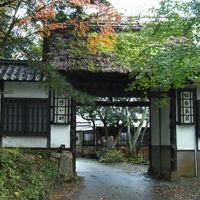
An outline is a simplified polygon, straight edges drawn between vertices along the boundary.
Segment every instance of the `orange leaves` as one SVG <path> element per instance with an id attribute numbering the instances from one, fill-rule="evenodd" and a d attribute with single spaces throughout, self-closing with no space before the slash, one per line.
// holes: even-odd
<path id="1" fill-rule="evenodd" d="M 44 30 L 50 30 L 63 29 L 67 28 L 68 27 L 64 24 L 62 23 L 53 23 L 49 24 L 45 24 L 44 26 Z"/>
<path id="2" fill-rule="evenodd" d="M 101 33 L 104 34 L 111 34 L 115 33 L 115 32 L 112 25 L 110 24 L 106 24 L 100 28 Z"/>
<path id="3" fill-rule="evenodd" d="M 89 29 L 88 25 L 84 22 L 80 22 L 79 24 L 75 25 L 75 30 L 78 36 L 81 37 L 86 37 L 87 33 L 88 33 Z"/>
<path id="4" fill-rule="evenodd" d="M 71 0 L 69 1 L 72 5 L 77 6 L 81 6 L 82 7 L 88 4 L 90 4 L 90 0 Z"/>
<path id="5" fill-rule="evenodd" d="M 71 28 L 73 28 L 75 32 L 77 37 L 79 37 L 85 41 L 85 38 L 88 43 L 88 48 L 91 53 L 95 53 L 99 50 L 106 51 L 111 51 L 113 47 L 115 40 L 115 32 L 112 25 L 120 24 L 121 16 L 117 14 L 116 10 L 111 7 L 104 4 L 99 1 L 95 1 L 95 3 L 91 3 L 91 0 L 33 0 L 33 7 L 30 14 L 24 17 L 18 22 L 17 26 L 22 28 L 23 30 L 28 31 L 32 33 L 37 33 L 43 37 L 49 37 L 52 30 Z M 94 31 L 95 26 L 101 34 L 93 34 L 88 36 L 88 34 L 91 30 Z M 95 12 L 89 15 L 85 10 L 89 9 L 94 8 Z M 82 7 L 84 8 L 79 10 L 77 7 Z M 60 12 L 62 14 L 59 16 Z M 56 20 L 60 20 L 59 22 Z M 62 16 L 67 15 L 64 17 Z"/>
<path id="6" fill-rule="evenodd" d="M 28 16 L 26 17 L 25 17 L 21 19 L 20 20 L 16 25 L 16 26 L 20 27 L 26 24 L 31 21 L 32 17 L 33 16 Z"/>
<path id="7" fill-rule="evenodd" d="M 23 18 L 19 21 L 17 25 L 20 26 L 25 25 L 33 19 L 42 20 L 44 23 L 44 20 L 54 19 L 56 15 L 54 8 L 53 1 L 54 0 L 51 0 L 50 4 L 47 5 L 43 2 L 45 1 L 39 1 L 39 5 L 34 9 L 36 10 L 33 10 L 32 14 L 29 15 Z"/>
<path id="8" fill-rule="evenodd" d="M 104 51 L 112 51 L 113 49 L 113 47 L 115 42 L 116 36 L 115 38 L 115 33 L 101 33 L 99 34 L 93 34 L 89 36 L 88 36 L 87 40 L 88 44 L 88 49 L 90 53 L 95 54 L 96 54 L 98 50 L 106 52 Z"/>
<path id="9" fill-rule="evenodd" d="M 45 6 L 41 8 L 40 8 L 37 10 L 36 11 L 34 14 L 37 19 L 44 19 L 42 20 L 47 19 L 45 20 L 50 19 L 54 19 L 56 15 L 54 8 L 53 1 L 51 1 L 49 6 Z"/>
<path id="10" fill-rule="evenodd" d="M 28 26 L 30 22 L 33 27 L 38 34 L 42 37 L 46 37 L 50 36 L 50 30 L 63 29 L 67 27 L 63 24 L 65 23 L 53 23 L 55 22 L 50 23 L 49 21 L 56 18 L 56 14 L 53 1 L 53 0 L 50 1 L 50 3 L 48 3 L 44 0 L 39 0 L 36 4 L 36 9 L 31 12 L 33 13 L 21 19 L 16 25 L 19 27 L 24 26 Z M 32 20 L 35 22 L 31 23 L 32 21 L 30 20 Z"/>

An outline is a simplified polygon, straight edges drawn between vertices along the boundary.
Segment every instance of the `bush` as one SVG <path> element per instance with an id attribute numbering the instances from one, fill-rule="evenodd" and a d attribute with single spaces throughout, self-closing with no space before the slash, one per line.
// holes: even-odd
<path id="1" fill-rule="evenodd" d="M 99 162 L 106 163 L 119 162 L 123 162 L 125 161 L 125 157 L 123 153 L 121 151 L 111 150 L 107 152 L 101 157 L 100 156 Z"/>
<path id="2" fill-rule="evenodd" d="M 15 148 L 9 149 L 4 148 L 0 148 L 0 199 L 3 200 L 38 200 L 45 199 L 46 195 L 50 188 L 52 184 L 58 180 L 58 172 L 56 163 L 53 163 L 49 158 L 45 157 L 45 158 L 41 155 L 24 153 L 19 149 Z"/>

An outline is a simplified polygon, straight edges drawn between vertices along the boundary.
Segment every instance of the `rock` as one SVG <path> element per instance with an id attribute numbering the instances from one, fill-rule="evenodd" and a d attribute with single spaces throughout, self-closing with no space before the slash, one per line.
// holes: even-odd
<path id="1" fill-rule="evenodd" d="M 59 174 L 61 178 L 65 181 L 72 179 L 74 177 L 73 168 L 73 157 L 71 152 L 67 151 L 63 151 L 61 154 L 60 160 L 59 163 Z"/>
<path id="2" fill-rule="evenodd" d="M 60 159 L 61 154 L 57 152 L 51 152 L 51 157 L 58 159 Z"/>

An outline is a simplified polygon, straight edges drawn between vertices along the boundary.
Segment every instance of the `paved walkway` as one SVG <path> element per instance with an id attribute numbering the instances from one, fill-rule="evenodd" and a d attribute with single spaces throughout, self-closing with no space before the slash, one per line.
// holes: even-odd
<path id="1" fill-rule="evenodd" d="M 152 180 L 144 175 L 148 168 L 147 166 L 142 167 L 138 166 L 133 168 L 132 166 L 123 164 L 111 165 L 106 165 L 98 163 L 94 160 L 84 159 L 77 159 L 77 171 L 78 175 L 84 177 L 84 188 L 77 196 L 77 200 L 132 200 L 130 199 L 139 200 L 149 200 L 153 199 L 152 194 Z"/>
<path id="2" fill-rule="evenodd" d="M 84 180 L 83 182 L 84 186 L 82 190 L 77 194 L 75 200 L 200 200 L 200 178 L 183 178 L 179 180 L 174 182 L 170 182 L 158 180 L 153 179 L 147 176 L 145 172 L 147 172 L 148 166 L 133 165 L 123 164 L 105 165 L 97 162 L 98 161 L 87 159 L 77 159 L 77 172 L 79 176 L 83 176 Z"/>

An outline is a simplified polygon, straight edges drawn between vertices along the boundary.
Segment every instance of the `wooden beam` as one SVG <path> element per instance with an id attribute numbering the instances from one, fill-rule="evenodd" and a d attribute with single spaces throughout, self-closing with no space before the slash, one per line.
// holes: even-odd
<path id="1" fill-rule="evenodd" d="M 70 148 L 73 158 L 73 171 L 75 175 L 76 173 L 76 104 L 75 100 L 72 99 L 71 102 L 71 122 L 70 137 L 71 135 L 70 142 Z"/>
<path id="2" fill-rule="evenodd" d="M 150 106 L 150 102 L 146 101 L 137 101 L 133 102 L 117 101 L 107 101 L 109 102 L 103 101 L 97 101 L 94 103 L 98 106 L 111 106 L 126 107 L 126 106 L 133 107 L 148 107 Z"/>
<path id="3" fill-rule="evenodd" d="M 176 94 L 175 89 L 171 89 L 170 94 L 171 92 L 170 97 L 170 135 L 171 151 L 171 171 L 174 172 L 172 171 L 177 171 L 177 149 L 176 132 Z"/>

